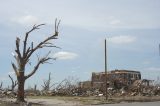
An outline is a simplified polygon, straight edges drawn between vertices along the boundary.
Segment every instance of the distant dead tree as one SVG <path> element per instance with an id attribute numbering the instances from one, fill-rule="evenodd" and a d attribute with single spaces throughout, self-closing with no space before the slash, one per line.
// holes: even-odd
<path id="1" fill-rule="evenodd" d="M 35 93 L 37 90 L 37 85 L 35 83 L 34 88 Z"/>
<path id="2" fill-rule="evenodd" d="M 66 78 L 59 83 L 56 88 L 56 89 L 58 92 L 59 93 L 65 95 L 72 95 L 74 89 L 75 90 L 77 87 L 78 89 L 78 82 L 79 82 L 77 78 L 73 77 L 69 76 L 71 77 Z"/>
<path id="3" fill-rule="evenodd" d="M 51 86 L 51 73 L 49 73 L 48 80 L 44 80 L 43 83 L 45 85 L 42 85 L 42 89 L 45 91 L 49 91 L 51 87 L 52 88 L 55 84 L 52 84 Z"/>
<path id="4" fill-rule="evenodd" d="M 35 73 L 41 64 L 48 63 L 49 60 L 54 60 L 56 59 L 52 58 L 49 56 L 51 52 L 49 51 L 45 56 L 41 57 L 37 56 L 38 58 L 38 60 L 32 71 L 27 75 L 25 75 L 26 64 L 30 63 L 31 58 L 35 52 L 41 49 L 49 47 L 49 48 L 51 47 L 58 48 L 58 47 L 54 45 L 51 41 L 57 39 L 58 35 L 58 30 L 60 22 L 59 20 L 58 22 L 56 18 L 55 23 L 55 31 L 50 35 L 42 41 L 38 43 L 28 41 L 28 38 L 33 31 L 40 29 L 40 27 L 46 25 L 44 24 L 35 25 L 27 32 L 26 33 L 22 44 L 21 41 L 21 40 L 18 36 L 16 39 L 16 48 L 15 50 L 16 56 L 13 52 L 13 55 L 16 61 L 16 64 L 12 62 L 12 66 L 16 74 L 18 83 L 17 100 L 17 102 L 25 102 L 24 97 L 24 89 L 25 81 Z"/>
<path id="5" fill-rule="evenodd" d="M 3 82 L 1 82 L 0 87 L 1 90 L 3 86 Z"/>
<path id="6" fill-rule="evenodd" d="M 12 83 L 11 88 L 12 93 L 13 92 L 15 87 L 17 86 L 18 82 L 13 80 L 13 78 L 9 75 L 8 75 Z"/>

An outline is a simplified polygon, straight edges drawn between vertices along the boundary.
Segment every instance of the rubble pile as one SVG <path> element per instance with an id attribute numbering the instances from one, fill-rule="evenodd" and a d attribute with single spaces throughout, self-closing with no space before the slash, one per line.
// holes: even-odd
<path id="1" fill-rule="evenodd" d="M 160 86 L 158 85 L 154 85 L 154 81 L 153 80 L 141 79 L 143 80 L 139 79 L 141 80 L 136 80 L 131 84 L 129 85 L 121 84 L 120 80 L 116 85 L 116 86 L 111 85 L 107 84 L 108 85 L 107 89 L 107 93 L 109 97 L 113 97 L 128 96 L 160 96 Z M 88 91 L 85 87 L 83 88 L 82 86 L 81 90 L 83 92 L 79 93 L 87 96 L 97 96 L 103 94 L 104 96 L 106 89 L 105 91 L 106 87 L 105 84 L 104 84 L 99 87 L 95 88 L 88 88 Z M 82 89 L 86 89 L 85 91 L 83 90 Z M 90 92 L 90 94 L 87 93 Z"/>

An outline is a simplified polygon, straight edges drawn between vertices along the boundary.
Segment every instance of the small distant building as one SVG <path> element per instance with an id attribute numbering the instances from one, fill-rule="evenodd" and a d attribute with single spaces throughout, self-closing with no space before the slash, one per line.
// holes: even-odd
<path id="1" fill-rule="evenodd" d="M 121 88 L 123 86 L 131 86 L 129 85 L 133 84 L 134 81 L 142 79 L 141 78 L 141 73 L 139 71 L 125 70 L 115 70 L 107 72 L 107 82 L 108 86 L 117 88 Z M 93 72 L 92 74 L 91 83 L 93 88 L 100 88 L 98 89 L 104 88 L 106 78 L 104 77 L 106 77 L 105 72 L 101 72 L 97 73 Z"/>

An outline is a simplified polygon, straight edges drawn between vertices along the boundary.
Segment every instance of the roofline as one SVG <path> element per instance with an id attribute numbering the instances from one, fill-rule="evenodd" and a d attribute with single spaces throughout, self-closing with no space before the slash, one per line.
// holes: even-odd
<path id="1" fill-rule="evenodd" d="M 119 70 L 115 69 L 115 70 L 108 71 L 108 73 L 117 72 L 124 73 L 122 72 L 127 73 L 133 73 L 131 72 L 136 73 L 142 73 L 139 71 L 127 70 L 122 70 L 124 69 Z M 92 72 L 92 74 L 95 73 L 95 74 L 106 73 L 104 72 Z"/>

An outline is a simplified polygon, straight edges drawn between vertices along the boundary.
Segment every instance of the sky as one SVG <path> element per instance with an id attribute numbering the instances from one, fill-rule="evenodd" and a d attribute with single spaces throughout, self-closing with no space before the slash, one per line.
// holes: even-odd
<path id="1" fill-rule="evenodd" d="M 53 42 L 57 46 L 62 49 L 52 48 L 37 51 L 33 56 L 31 60 L 32 65 L 27 65 L 25 72 L 27 75 L 32 69 L 37 61 L 36 55 L 43 56 L 49 51 L 52 51 L 51 57 L 56 57 L 57 61 L 52 61 L 52 64 L 42 64 L 36 73 L 26 81 L 26 87 L 36 84 L 41 87 L 43 80 L 47 79 L 49 72 L 52 72 L 52 81 L 55 83 L 59 82 L 68 77 L 72 76 L 80 81 L 91 80 L 91 72 L 100 72 L 104 71 L 104 39 L 107 39 L 107 51 L 108 71 L 116 69 L 122 69 L 140 71 L 143 78 L 155 80 L 160 76 L 160 59 L 158 47 L 160 40 L 160 13 L 159 15 L 160 7 L 160 0 L 0 0 L 0 62 L 1 70 L 0 79 L 4 84 L 5 87 L 11 84 L 8 75 L 9 73 L 15 80 L 16 78 L 10 62 L 15 62 L 13 55 L 15 48 L 15 41 L 16 37 L 20 37 L 22 42 L 26 32 L 30 30 L 34 24 L 40 24 L 45 23 L 46 25 L 35 31 L 31 34 L 29 40 L 36 43 L 43 40 L 48 36 L 54 33 L 54 22 L 56 18 L 61 20 L 59 28 L 59 38 Z"/>

